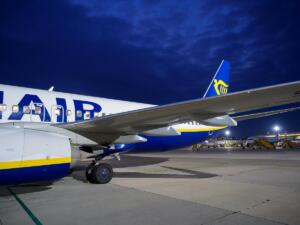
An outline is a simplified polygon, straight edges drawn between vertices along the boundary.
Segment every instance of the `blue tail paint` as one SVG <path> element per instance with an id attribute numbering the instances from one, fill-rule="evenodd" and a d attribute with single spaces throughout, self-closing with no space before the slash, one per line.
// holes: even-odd
<path id="1" fill-rule="evenodd" d="M 213 80 L 211 81 L 210 85 L 204 95 L 203 98 L 217 96 L 225 94 L 229 93 L 228 92 L 230 81 L 230 65 L 228 61 L 223 60 L 220 65 L 217 71 L 214 76 Z"/>

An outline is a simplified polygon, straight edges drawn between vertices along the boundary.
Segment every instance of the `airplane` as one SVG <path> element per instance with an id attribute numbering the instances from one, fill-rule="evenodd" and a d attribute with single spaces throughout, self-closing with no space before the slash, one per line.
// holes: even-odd
<path id="1" fill-rule="evenodd" d="M 12 185 L 48 181 L 55 181 L 62 178 L 68 174 L 75 159 L 74 152 L 83 151 L 95 154 L 93 161 L 86 169 L 86 178 L 90 183 L 103 184 L 110 182 L 113 176 L 113 169 L 111 165 L 102 161 L 106 156 L 114 156 L 118 158 L 120 153 L 131 151 L 166 151 L 193 145 L 200 142 L 230 126 L 236 126 L 238 122 L 297 110 L 297 107 L 270 111 L 272 106 L 286 105 L 300 101 L 300 81 L 242 91 L 229 94 L 230 66 L 229 62 L 223 60 L 203 97 L 197 99 L 158 106 L 154 105 L 57 92 L 52 87 L 48 90 L 43 90 L 5 85 L 0 85 L 0 185 Z M 248 112 L 264 108 L 265 112 L 246 114 Z"/>

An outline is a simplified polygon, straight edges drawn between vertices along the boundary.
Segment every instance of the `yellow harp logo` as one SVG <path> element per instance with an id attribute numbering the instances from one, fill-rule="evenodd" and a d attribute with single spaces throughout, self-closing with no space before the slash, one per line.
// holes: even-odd
<path id="1" fill-rule="evenodd" d="M 214 88 L 218 96 L 222 94 L 227 94 L 228 90 L 228 86 L 230 86 L 225 83 L 225 82 L 221 80 L 216 80 L 215 78 L 214 83 Z"/>

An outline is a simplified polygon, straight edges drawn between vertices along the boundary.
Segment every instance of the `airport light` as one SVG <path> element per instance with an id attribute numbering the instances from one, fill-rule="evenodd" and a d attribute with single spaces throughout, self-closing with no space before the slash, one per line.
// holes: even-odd
<path id="1" fill-rule="evenodd" d="M 277 139 L 278 142 L 279 140 L 279 135 L 281 128 L 280 126 L 276 125 L 273 127 L 274 132 L 275 131 Z"/>
<path id="2" fill-rule="evenodd" d="M 227 131 L 226 129 L 225 134 L 227 137 L 230 136 L 231 133 L 228 129 Z"/>
<path id="3" fill-rule="evenodd" d="M 281 129 L 281 127 L 277 125 L 276 124 L 273 128 L 273 129 L 275 132 L 279 132 Z"/>

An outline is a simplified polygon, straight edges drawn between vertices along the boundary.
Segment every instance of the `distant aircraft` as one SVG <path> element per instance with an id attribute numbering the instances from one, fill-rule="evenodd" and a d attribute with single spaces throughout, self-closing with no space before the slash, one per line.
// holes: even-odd
<path id="1" fill-rule="evenodd" d="M 293 108 L 246 115 L 235 116 L 233 114 L 275 106 L 298 102 L 300 101 L 300 81 L 233 93 L 228 93 L 230 64 L 223 60 L 203 97 L 203 98 L 160 106 L 70 94 L 53 91 L 53 86 L 48 90 L 42 90 L 4 85 L 0 85 L 0 184 L 5 185 L 38 182 L 43 181 L 53 181 L 63 177 L 68 174 L 72 158 L 72 152 L 79 150 L 97 154 L 94 160 L 86 170 L 87 179 L 92 183 L 107 183 L 112 179 L 113 173 L 112 167 L 106 163 L 100 161 L 107 156 L 135 150 L 165 151 L 192 145 L 208 138 L 213 133 L 230 126 L 235 126 L 240 121 L 296 110 L 298 108 Z"/>

